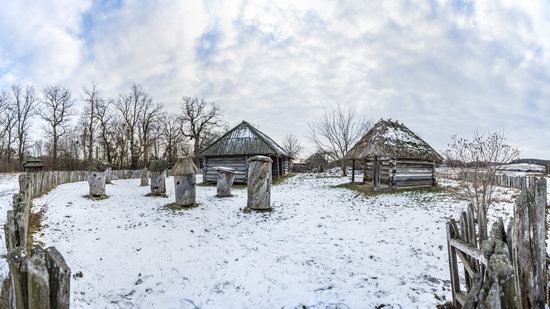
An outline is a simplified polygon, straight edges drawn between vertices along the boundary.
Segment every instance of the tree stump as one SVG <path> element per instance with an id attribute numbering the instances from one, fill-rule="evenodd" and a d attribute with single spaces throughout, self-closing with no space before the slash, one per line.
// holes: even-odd
<path id="1" fill-rule="evenodd" d="M 141 172 L 141 186 L 148 186 L 149 184 L 149 173 L 147 169 L 143 169 Z"/>
<path id="2" fill-rule="evenodd" d="M 106 172 L 104 171 L 91 171 L 88 178 L 89 186 L 89 192 L 90 196 L 95 197 L 105 196 L 106 195 L 105 191 L 106 181 Z"/>
<path id="3" fill-rule="evenodd" d="M 272 161 L 269 157 L 263 156 L 255 156 L 248 160 L 249 165 L 248 172 L 248 197 L 246 211 L 255 210 L 262 211 L 271 210 L 270 200 L 271 194 L 272 172 Z"/>
<path id="4" fill-rule="evenodd" d="M 235 169 L 223 167 L 214 167 L 214 169 L 218 171 L 217 188 L 217 197 L 230 197 L 232 196 L 231 192 L 231 188 L 233 184 L 234 180 L 235 173 Z"/>
<path id="5" fill-rule="evenodd" d="M 164 170 L 162 171 L 151 171 L 150 174 L 150 182 L 151 194 L 154 195 L 163 195 L 166 193 L 165 178 L 165 172 Z"/>
<path id="6" fill-rule="evenodd" d="M 198 170 L 195 165 L 192 157 L 185 157 L 178 160 L 171 171 L 174 178 L 175 192 L 175 202 L 176 206 L 185 207 L 191 207 L 196 205 L 196 173 Z"/>

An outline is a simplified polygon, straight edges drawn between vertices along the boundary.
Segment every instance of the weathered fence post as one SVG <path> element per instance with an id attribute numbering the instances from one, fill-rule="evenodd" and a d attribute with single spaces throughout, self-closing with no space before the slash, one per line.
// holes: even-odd
<path id="1" fill-rule="evenodd" d="M 10 274 L 9 300 L 11 309 L 68 309 L 70 302 L 70 270 L 60 253 L 53 246 L 45 250 L 38 246 L 32 247 L 32 237 L 29 237 L 30 211 L 32 207 L 32 199 L 37 192 L 33 190 L 36 185 L 37 178 L 30 175 L 24 174 L 19 177 L 20 183 L 19 194 L 15 194 L 13 200 L 13 209 L 7 211 L 7 219 L 4 227 L 7 251 L 6 258 L 8 262 Z M 45 180 L 54 187 L 56 183 L 62 183 L 70 180 L 58 173 L 58 179 L 54 181 L 55 177 Z M 49 185 L 40 189 L 45 190 Z"/>
<path id="2" fill-rule="evenodd" d="M 270 210 L 271 208 L 270 200 L 271 196 L 272 170 L 272 159 L 265 156 L 254 156 L 248 160 L 249 165 L 248 176 L 248 197 L 246 211 L 255 210 Z"/>
<path id="3" fill-rule="evenodd" d="M 514 252 L 517 256 L 513 257 L 517 260 L 517 269 L 518 279 L 522 301 L 525 307 L 530 308 L 544 308 L 546 300 L 547 282 L 546 246 L 545 242 L 546 232 L 546 200 L 547 196 L 546 182 L 545 178 L 539 178 L 534 181 L 534 186 L 531 192 L 523 191 L 518 198 L 515 205 L 513 225 L 514 235 Z"/>
<path id="4" fill-rule="evenodd" d="M 147 169 L 145 167 L 142 171 L 141 169 L 141 186 L 148 186 L 149 184 L 149 173 Z"/>
<path id="5" fill-rule="evenodd" d="M 183 207 L 191 207 L 196 205 L 196 174 L 198 170 L 194 163 L 193 157 L 185 157 L 178 160 L 171 171 L 174 178 L 175 192 L 175 205 Z"/>
<path id="6" fill-rule="evenodd" d="M 235 173 L 235 169 L 223 167 L 214 167 L 214 169 L 218 171 L 217 188 L 217 197 L 231 197 L 232 195 L 231 190 L 234 180 Z"/>
<path id="7" fill-rule="evenodd" d="M 163 161 L 157 160 L 153 160 L 151 163 L 149 168 L 150 172 L 150 181 L 151 195 L 161 196 L 165 195 L 166 191 L 165 178 L 165 165 Z"/>
<path id="8" fill-rule="evenodd" d="M 111 167 L 110 166 L 106 168 L 105 173 L 105 179 L 107 184 L 111 184 L 112 182 L 113 175 L 113 171 Z"/>

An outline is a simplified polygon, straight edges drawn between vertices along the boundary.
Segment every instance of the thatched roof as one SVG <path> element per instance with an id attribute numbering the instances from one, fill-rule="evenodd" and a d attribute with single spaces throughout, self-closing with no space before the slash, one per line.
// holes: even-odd
<path id="1" fill-rule="evenodd" d="M 268 155 L 286 157 L 290 156 L 278 144 L 265 134 L 261 132 L 245 121 L 244 121 L 226 133 L 203 150 L 197 155 L 198 157 L 219 156 L 248 155 Z"/>
<path id="2" fill-rule="evenodd" d="M 382 119 L 372 127 L 350 151 L 346 157 L 348 159 L 363 159 L 369 156 L 386 156 L 392 158 L 396 158 L 422 160 L 437 162 L 441 162 L 442 158 L 432 147 L 403 124 L 396 121 Z"/>
<path id="3" fill-rule="evenodd" d="M 27 157 L 23 163 L 23 167 L 26 168 L 43 168 L 44 166 L 41 159 L 36 157 Z"/>
<path id="4" fill-rule="evenodd" d="M 184 157 L 182 158 L 177 160 L 171 171 L 171 174 L 175 176 L 179 176 L 190 175 L 198 173 L 199 170 L 196 166 L 192 157 Z"/>

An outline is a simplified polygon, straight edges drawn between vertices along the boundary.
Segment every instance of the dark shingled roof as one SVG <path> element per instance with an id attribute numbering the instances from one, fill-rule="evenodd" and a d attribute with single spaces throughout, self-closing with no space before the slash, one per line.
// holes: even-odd
<path id="1" fill-rule="evenodd" d="M 288 153 L 267 135 L 261 132 L 245 121 L 244 121 L 226 133 L 203 150 L 197 155 L 198 157 L 219 156 L 248 155 L 258 155 L 256 154 L 289 157 Z"/>
<path id="2" fill-rule="evenodd" d="M 41 159 L 34 157 L 28 157 L 23 163 L 23 167 L 25 168 L 29 168 L 31 167 L 36 168 L 40 168 L 44 167 L 44 164 L 43 164 Z"/>
<path id="3" fill-rule="evenodd" d="M 441 162 L 442 158 L 431 146 L 404 125 L 394 121 L 381 119 L 374 127 L 370 129 L 350 151 L 346 157 L 348 159 L 363 159 L 369 156 L 377 155 L 378 156 L 386 156 L 392 158 L 396 158 L 422 160 L 437 162 Z"/>

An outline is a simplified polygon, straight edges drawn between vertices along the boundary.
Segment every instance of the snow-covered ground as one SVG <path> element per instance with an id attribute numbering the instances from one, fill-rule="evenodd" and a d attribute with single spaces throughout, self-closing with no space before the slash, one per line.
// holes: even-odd
<path id="1" fill-rule="evenodd" d="M 18 181 L 18 174 L 0 174 L 0 227 L 4 228 L 3 227 L 6 219 L 6 214 L 9 209 L 11 209 L 11 203 L 13 199 L 13 194 L 17 193 L 19 188 Z M 5 278 L 8 273 L 8 268 L 4 258 L 1 257 L 6 253 L 6 250 L 4 240 L 4 234 L 5 233 L 1 232 L 0 240 L 0 282 Z"/>
<path id="2" fill-rule="evenodd" d="M 46 225 L 38 239 L 48 246 L 54 245 L 61 251 L 74 274 L 71 284 L 72 308 L 294 308 L 302 305 L 312 308 L 324 308 L 339 304 L 341 308 L 370 308 L 380 305 L 397 308 L 429 308 L 450 299 L 445 231 L 445 223 L 449 217 L 456 217 L 466 204 L 447 193 L 403 193 L 365 197 L 350 190 L 332 187 L 349 179 L 300 174 L 275 187 L 272 192 L 273 212 L 244 214 L 241 209 L 246 206 L 246 190 L 234 189 L 234 198 L 216 199 L 214 187 L 197 187 L 197 197 L 200 207 L 176 212 L 163 207 L 173 201 L 173 179 L 168 180 L 168 198 L 144 197 L 149 188 L 139 186 L 139 180 L 120 180 L 107 187 L 108 200 L 92 201 L 82 198 L 87 192 L 87 184 L 83 182 L 63 185 L 34 202 L 37 207 L 48 206 Z M 511 204 L 500 203 L 497 208 L 508 214 Z"/>

